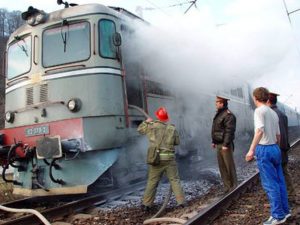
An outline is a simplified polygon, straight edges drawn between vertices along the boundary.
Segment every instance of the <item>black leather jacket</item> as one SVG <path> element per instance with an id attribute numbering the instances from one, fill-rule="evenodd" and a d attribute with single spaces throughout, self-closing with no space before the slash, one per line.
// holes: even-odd
<path id="1" fill-rule="evenodd" d="M 290 146 L 289 144 L 288 129 L 288 119 L 286 115 L 281 111 L 278 109 L 276 105 L 271 106 L 271 107 L 277 114 L 279 118 L 280 137 L 280 146 L 281 150 L 285 151 L 289 150 Z"/>
<path id="2" fill-rule="evenodd" d="M 212 143 L 215 144 L 221 144 L 226 147 L 230 147 L 233 143 L 235 131 L 236 129 L 236 118 L 232 112 L 227 108 L 223 108 L 218 110 L 213 120 L 211 135 L 212 137 Z"/>

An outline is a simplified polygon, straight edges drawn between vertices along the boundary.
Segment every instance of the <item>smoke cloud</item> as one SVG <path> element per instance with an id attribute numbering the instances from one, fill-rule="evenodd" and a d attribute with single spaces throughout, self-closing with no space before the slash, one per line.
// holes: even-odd
<path id="1" fill-rule="evenodd" d="M 280 64 L 292 47 L 293 41 L 291 30 L 288 24 L 280 18 L 276 18 L 270 14 L 262 14 L 255 17 L 246 16 L 238 21 L 219 25 L 215 25 L 214 22 L 209 14 L 193 14 L 187 17 L 180 17 L 164 21 L 158 26 L 151 26 L 140 24 L 138 26 L 133 46 L 129 46 L 134 52 L 132 60 L 140 60 L 144 66 L 146 73 L 183 91 L 201 93 L 214 93 L 219 90 L 228 89 L 241 85 L 246 82 L 250 83 L 260 78 L 274 70 L 274 66 Z"/>
<path id="2" fill-rule="evenodd" d="M 138 62 L 142 64 L 146 74 L 172 87 L 173 92 L 181 94 L 180 104 L 184 105 L 184 111 L 182 115 L 184 119 L 183 129 L 187 132 L 181 135 L 193 146 L 187 147 L 187 151 L 197 153 L 198 159 L 193 158 L 189 160 L 200 160 L 205 159 L 204 167 L 216 166 L 215 155 L 210 146 L 210 132 L 212 120 L 215 112 L 214 99 L 215 94 L 225 90 L 229 91 L 238 87 L 244 87 L 246 83 L 252 86 L 265 86 L 273 90 L 277 85 L 273 82 L 262 82 L 267 77 L 276 74 L 276 80 L 282 80 L 280 75 L 284 72 L 290 58 L 294 43 L 293 35 L 289 24 L 283 13 L 279 12 L 282 8 L 278 8 L 269 11 L 270 1 L 254 1 L 239 1 L 227 8 L 226 13 L 240 16 L 240 20 L 233 20 L 229 18 L 227 22 L 216 25 L 216 20 L 206 7 L 199 13 L 192 12 L 187 16 L 174 17 L 162 21 L 156 26 L 139 23 L 135 24 L 136 30 L 131 42 L 124 48 L 129 52 L 127 60 L 133 62 Z M 249 105 L 245 104 L 244 107 L 238 106 L 232 110 L 237 117 L 236 147 L 235 156 L 238 162 L 244 162 L 244 156 L 252 136 L 248 131 L 252 128 L 252 123 Z M 187 172 L 191 171 L 186 164 Z M 232 108 L 231 100 L 228 108 Z M 249 104 L 249 98 L 244 102 Z M 245 98 L 250 97 L 245 94 Z M 244 108 L 248 109 L 248 114 Z"/>

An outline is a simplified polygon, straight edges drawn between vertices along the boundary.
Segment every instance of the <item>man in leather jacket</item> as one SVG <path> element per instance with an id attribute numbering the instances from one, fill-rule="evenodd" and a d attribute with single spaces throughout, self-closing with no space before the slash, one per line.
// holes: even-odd
<path id="1" fill-rule="evenodd" d="M 211 134 L 212 138 L 212 147 L 217 149 L 217 156 L 219 168 L 221 176 L 224 186 L 224 192 L 226 193 L 232 191 L 237 185 L 237 178 L 235 165 L 233 155 L 234 146 L 233 141 L 236 128 L 236 118 L 232 112 L 228 108 L 228 103 L 229 99 L 221 96 L 216 96 L 216 107 L 217 111 L 214 117 L 213 121 Z"/>

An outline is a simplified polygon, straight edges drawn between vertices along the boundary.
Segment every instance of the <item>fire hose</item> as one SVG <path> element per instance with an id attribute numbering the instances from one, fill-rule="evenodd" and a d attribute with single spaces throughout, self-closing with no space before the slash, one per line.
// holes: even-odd
<path id="1" fill-rule="evenodd" d="M 13 180 L 7 180 L 5 176 L 5 171 L 8 169 L 9 165 L 16 168 L 21 168 L 21 166 L 15 165 L 12 163 L 14 162 L 13 158 L 13 154 L 15 154 L 16 148 L 21 144 L 15 144 L 11 146 L 9 152 L 8 151 L 7 163 L 3 168 L 2 176 L 4 181 L 8 182 L 12 182 L 17 185 L 20 185 L 21 183 L 17 181 Z M 44 225 L 51 225 L 49 221 L 40 213 L 36 210 L 32 209 L 20 209 L 12 208 L 1 205 L 0 206 L 0 210 L 16 213 L 30 213 L 35 215 L 42 221 Z"/>
<path id="2" fill-rule="evenodd" d="M 134 105 L 130 105 L 129 103 L 128 107 L 135 109 L 142 113 L 146 118 L 151 118 L 143 109 L 137 106 Z"/>
<path id="3" fill-rule="evenodd" d="M 4 211 L 10 212 L 21 213 L 30 213 L 36 215 L 44 224 L 45 225 L 51 225 L 51 224 L 42 214 L 37 211 L 33 209 L 19 209 L 11 208 L 0 205 L 0 209 Z"/>

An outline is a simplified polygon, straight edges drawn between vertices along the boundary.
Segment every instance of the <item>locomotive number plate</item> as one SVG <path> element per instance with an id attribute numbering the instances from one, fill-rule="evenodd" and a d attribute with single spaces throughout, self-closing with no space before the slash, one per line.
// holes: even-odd
<path id="1" fill-rule="evenodd" d="M 46 134 L 49 134 L 49 125 L 44 125 L 42 126 L 36 127 L 26 128 L 25 131 L 25 136 L 29 137 L 30 136 L 34 136 Z"/>

